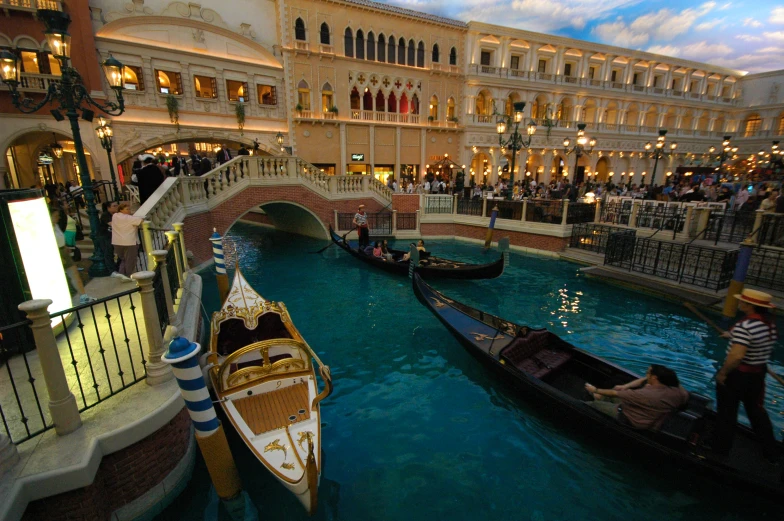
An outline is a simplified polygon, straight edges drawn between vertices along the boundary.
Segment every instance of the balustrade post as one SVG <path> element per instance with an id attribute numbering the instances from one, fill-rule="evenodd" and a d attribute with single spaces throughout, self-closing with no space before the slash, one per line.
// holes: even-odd
<path id="1" fill-rule="evenodd" d="M 328 192 L 331 194 L 336 194 L 337 192 L 337 179 L 333 176 L 329 176 L 327 185 L 328 187 Z"/>
<path id="2" fill-rule="evenodd" d="M 694 212 L 695 208 L 691 206 L 687 208 L 686 217 L 684 227 L 684 231 L 688 237 L 692 236 L 691 235 L 691 225 L 693 220 Z"/>
<path id="3" fill-rule="evenodd" d="M 522 210 L 521 221 L 525 222 L 527 219 L 527 212 L 528 198 L 524 196 L 523 201 Z"/>
<path id="4" fill-rule="evenodd" d="M 188 271 L 189 273 L 190 267 L 188 262 L 187 251 L 185 246 L 184 227 L 184 223 L 178 222 L 172 224 L 174 230 L 178 232 L 179 236 L 179 245 L 182 256 L 183 270 L 183 280 L 187 279 Z"/>
<path id="5" fill-rule="evenodd" d="M 155 267 L 155 260 L 152 254 L 153 248 L 152 243 L 152 239 L 150 227 L 152 221 L 146 220 L 143 221 L 141 226 L 142 230 L 142 243 L 147 260 L 147 268 L 153 270 Z"/>
<path id="6" fill-rule="evenodd" d="M 482 211 L 481 216 L 484 217 L 486 216 L 487 205 L 487 201 L 488 201 L 487 197 L 483 197 L 482 200 Z"/>
<path id="7" fill-rule="evenodd" d="M 249 156 L 247 160 L 247 164 L 245 170 L 245 176 L 252 179 L 259 178 L 259 164 L 260 158 L 257 156 Z"/>
<path id="8" fill-rule="evenodd" d="M 337 231 L 339 230 L 339 225 L 338 210 L 336 209 L 333 210 L 334 214 L 334 230 Z"/>
<path id="9" fill-rule="evenodd" d="M 417 232 L 420 232 L 420 212 L 421 212 L 418 208 L 416 211 L 416 228 Z"/>
<path id="10" fill-rule="evenodd" d="M 394 235 L 397 231 L 397 217 L 398 209 L 397 211 L 396 209 L 392 211 L 392 232 Z"/>
<path id="11" fill-rule="evenodd" d="M 637 228 L 638 218 L 638 214 L 641 203 L 635 199 L 633 202 L 632 209 L 630 217 L 629 226 L 633 228 Z"/>
<path id="12" fill-rule="evenodd" d="M 596 206 L 595 207 L 594 223 L 597 223 L 601 222 L 601 214 L 602 200 L 597 198 L 595 201 Z"/>
<path id="13" fill-rule="evenodd" d="M 161 356 L 164 352 L 163 339 L 154 295 L 153 282 L 156 273 L 152 271 L 141 271 L 131 275 L 139 287 L 143 314 L 145 325 L 147 346 L 146 383 L 151 386 L 159 385 L 173 378 L 171 367 L 166 363 L 161 361 Z"/>
<path id="14" fill-rule="evenodd" d="M 452 213 L 454 215 L 456 215 L 458 211 L 458 196 L 457 194 L 453 194 L 453 198 Z"/>
<path id="15" fill-rule="evenodd" d="M 161 273 L 167 309 L 169 325 L 173 323 L 176 317 L 173 304 L 173 297 L 171 293 L 170 283 L 167 268 L 166 258 L 168 253 L 166 250 L 154 250 L 153 255 L 157 265 L 161 265 Z"/>
<path id="16" fill-rule="evenodd" d="M 38 356 L 49 398 L 49 409 L 54 427 L 58 435 L 65 435 L 78 429 L 82 424 L 75 397 L 70 390 L 58 349 L 56 339 L 51 326 L 51 322 L 47 307 L 53 303 L 51 299 L 37 299 L 27 301 L 18 305 L 18 309 L 24 312 L 31 323 L 30 327 L 32 331 Z"/>
<path id="17" fill-rule="evenodd" d="M 14 466 L 19 459 L 19 456 L 17 448 L 5 434 L 0 434 L 0 476 L 1 476 L 12 467 Z"/>
<path id="18" fill-rule="evenodd" d="M 703 234 L 707 229 L 709 224 L 709 220 L 711 211 L 709 208 L 698 208 L 697 231 L 697 237 Z"/>
<path id="19" fill-rule="evenodd" d="M 569 199 L 562 199 L 563 208 L 562 211 L 562 216 L 561 225 L 564 226 L 567 224 L 568 216 Z"/>
<path id="20" fill-rule="evenodd" d="M 760 238 L 759 236 L 762 225 L 763 217 L 766 212 L 763 210 L 756 210 L 754 223 L 751 234 L 749 236 L 746 240 L 751 242 L 756 245 L 760 243 Z"/>
<path id="21" fill-rule="evenodd" d="M 371 175 L 362 175 L 361 178 L 361 190 L 363 194 L 367 193 L 369 191 L 370 179 Z"/>
<path id="22" fill-rule="evenodd" d="M 175 255 L 177 268 L 178 282 L 179 289 L 175 298 L 179 301 L 181 299 L 182 291 L 184 284 L 184 277 L 182 261 L 180 257 L 181 255 L 177 245 L 178 235 L 179 235 L 177 231 L 166 231 L 165 233 L 167 237 L 170 248 L 176 248 Z"/>
<path id="23" fill-rule="evenodd" d="M 288 157 L 290 158 L 286 158 L 287 164 L 287 175 L 289 178 L 296 179 L 298 176 L 298 167 L 297 163 L 296 158 L 292 157 Z"/>

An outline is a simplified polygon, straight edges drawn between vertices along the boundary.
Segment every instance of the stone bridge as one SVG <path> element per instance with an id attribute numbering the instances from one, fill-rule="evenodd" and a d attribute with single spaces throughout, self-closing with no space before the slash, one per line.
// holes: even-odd
<path id="1" fill-rule="evenodd" d="M 369 176 L 328 176 L 312 165 L 297 157 L 277 156 L 239 156 L 201 176 L 168 178 L 135 214 L 149 220 L 154 228 L 168 227 L 175 222 L 184 222 L 186 247 L 193 252 L 196 265 L 211 259 L 211 245 L 207 239 L 215 228 L 223 236 L 241 216 L 260 207 L 265 211 L 262 219 L 280 230 L 321 238 L 328 238 L 328 225 L 335 222 L 335 212 L 355 212 L 358 204 L 365 204 L 369 213 L 392 207 L 392 192 L 382 183 Z"/>

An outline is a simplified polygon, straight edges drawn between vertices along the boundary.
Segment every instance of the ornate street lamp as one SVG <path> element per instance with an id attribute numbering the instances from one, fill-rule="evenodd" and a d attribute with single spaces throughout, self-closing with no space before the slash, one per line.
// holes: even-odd
<path id="1" fill-rule="evenodd" d="M 78 167 L 91 227 L 90 237 L 95 247 L 89 272 L 93 277 L 110 275 L 111 270 L 104 262 L 104 254 L 100 243 L 95 240 L 99 224 L 98 214 L 95 205 L 95 197 L 81 137 L 79 123 L 79 111 L 90 115 L 90 105 L 105 113 L 117 116 L 124 112 L 124 103 L 122 92 L 124 85 L 124 66 L 117 60 L 111 57 L 101 64 L 108 83 L 115 92 L 117 103 L 111 102 L 102 105 L 92 98 L 78 71 L 70 66 L 71 38 L 67 30 L 71 20 L 68 14 L 60 11 L 39 9 L 36 16 L 45 24 L 45 37 L 52 54 L 60 63 L 61 77 L 59 82 L 51 82 L 43 99 L 38 102 L 31 98 L 23 97 L 18 88 L 20 81 L 19 56 L 6 50 L 0 53 L 0 77 L 10 90 L 13 105 L 22 113 L 33 113 L 48 105 L 57 105 L 51 112 L 57 121 L 62 121 L 64 116 L 68 118 L 73 136 Z"/>
<path id="2" fill-rule="evenodd" d="M 665 152 L 665 145 L 667 130 L 665 129 L 659 129 L 659 135 L 654 146 L 649 141 L 645 145 L 646 154 L 647 156 L 655 159 L 653 171 L 651 178 L 651 185 L 655 184 L 655 177 L 658 163 L 660 158 L 674 153 L 677 147 L 677 142 L 672 142 L 670 145 L 670 152 Z M 642 179 L 642 183 L 644 186 L 644 176 Z"/>
<path id="3" fill-rule="evenodd" d="M 575 177 L 579 163 L 579 158 L 583 155 L 590 155 L 592 152 L 596 144 L 596 139 L 585 136 L 586 123 L 578 123 L 577 127 L 578 127 L 576 144 L 570 150 L 571 141 L 568 137 L 563 140 L 564 153 L 568 155 L 575 152 L 575 162 L 574 171 Z M 587 151 L 585 146 L 588 145 L 589 149 Z"/>
<path id="4" fill-rule="evenodd" d="M 714 159 L 713 155 L 717 148 L 712 145 L 709 149 L 709 160 L 719 160 L 719 165 L 716 169 L 721 175 L 724 161 L 735 154 L 738 150 L 738 147 L 731 147 L 731 140 L 732 136 L 728 135 L 725 135 L 722 144 L 722 149 L 720 153 L 716 155 L 715 159 Z"/>
<path id="5" fill-rule="evenodd" d="M 523 136 L 518 132 L 520 124 L 523 120 L 523 113 L 526 103 L 524 102 L 517 102 L 513 104 L 513 115 L 499 115 L 497 119 L 497 132 L 499 136 L 499 144 L 501 148 L 509 148 L 512 152 L 512 156 L 510 168 L 510 176 L 509 187 L 507 191 L 507 199 L 512 199 L 514 184 L 514 173 L 516 154 L 518 150 L 529 148 L 536 130 L 536 125 L 532 120 L 527 126 L 527 139 L 523 139 Z M 508 127 L 510 130 L 510 135 L 508 139 L 504 140 L 503 136 L 506 132 Z"/>
<path id="6" fill-rule="evenodd" d="M 775 164 L 781 167 L 784 160 L 784 150 L 780 149 L 779 141 L 773 141 L 772 143 L 770 152 L 766 152 L 763 148 L 758 153 L 759 157 L 758 164 L 763 162 L 767 157 L 767 167 L 770 168 Z"/>
<path id="7" fill-rule="evenodd" d="M 119 194 L 114 167 L 111 155 L 112 150 L 113 132 L 112 128 L 109 122 L 102 117 L 99 117 L 100 126 L 96 127 L 96 131 L 102 147 L 107 151 L 107 157 L 109 165 L 115 201 L 119 201 Z"/>
<path id="8" fill-rule="evenodd" d="M 62 158 L 63 154 L 63 147 L 57 142 L 57 138 L 55 133 L 53 133 L 54 141 L 49 147 L 51 150 L 55 158 L 60 159 Z"/>
<path id="9" fill-rule="evenodd" d="M 282 151 L 284 151 L 283 145 L 284 139 L 284 135 L 279 131 L 276 135 L 276 141 Z"/>

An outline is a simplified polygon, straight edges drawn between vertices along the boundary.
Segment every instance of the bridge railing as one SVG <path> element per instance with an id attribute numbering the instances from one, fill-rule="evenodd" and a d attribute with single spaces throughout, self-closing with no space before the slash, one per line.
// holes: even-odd
<path id="1" fill-rule="evenodd" d="M 248 185 L 242 181 L 260 181 L 264 184 L 277 185 L 301 184 L 329 199 L 341 199 L 358 195 L 374 196 L 387 203 L 391 202 L 392 192 L 388 187 L 371 176 L 354 175 L 348 176 L 329 176 L 313 165 L 295 156 L 238 156 L 200 176 L 184 176 L 167 179 L 134 215 L 150 220 L 154 227 L 163 227 L 178 218 L 177 213 L 190 207 L 209 206 L 214 199 L 222 201 L 240 188 Z"/>

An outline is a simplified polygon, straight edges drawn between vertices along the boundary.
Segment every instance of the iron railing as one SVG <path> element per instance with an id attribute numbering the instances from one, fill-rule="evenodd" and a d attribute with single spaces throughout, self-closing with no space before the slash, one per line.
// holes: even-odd
<path id="1" fill-rule="evenodd" d="M 602 207 L 600 217 L 600 221 L 603 223 L 622 225 L 629 225 L 632 209 L 632 205 L 631 201 L 624 201 L 620 202 L 605 203 Z"/>
<path id="2" fill-rule="evenodd" d="M 522 201 L 512 201 L 500 199 L 487 200 L 485 217 L 491 217 L 494 208 L 498 206 L 498 214 L 497 218 L 503 219 L 518 220 L 518 221 L 522 219 L 523 203 Z"/>
<path id="3" fill-rule="evenodd" d="M 755 221 L 755 216 L 754 212 L 735 211 L 729 210 L 721 213 L 712 211 L 709 217 L 707 229 L 705 235 L 705 240 L 714 240 L 714 244 L 721 242 L 739 243 L 746 239 L 752 232 Z"/>
<path id="4" fill-rule="evenodd" d="M 745 282 L 750 285 L 773 290 L 784 291 L 784 249 L 761 247 L 755 248 L 752 254 Z"/>
<path id="5" fill-rule="evenodd" d="M 461 197 L 458 199 L 457 210 L 457 214 L 463 215 L 480 216 L 482 215 L 483 201 L 481 198 L 467 198 Z"/>
<path id="6" fill-rule="evenodd" d="M 378 213 L 367 213 L 367 219 L 370 235 L 391 235 L 392 231 L 392 212 L 380 212 Z M 341 230 L 348 230 L 354 228 L 353 220 L 355 215 L 354 213 L 338 213 L 338 228 Z"/>
<path id="7" fill-rule="evenodd" d="M 634 238 L 636 231 L 632 229 L 624 229 L 606 225 L 591 223 L 578 223 L 573 226 L 570 241 L 570 247 L 572 248 L 601 253 L 606 253 L 608 240 L 611 234 L 616 233 L 620 233 L 630 235 Z"/>
<path id="8" fill-rule="evenodd" d="M 397 230 L 416 230 L 416 221 L 417 213 L 398 213 L 396 218 Z"/>
<path id="9" fill-rule="evenodd" d="M 784 247 L 784 214 L 778 214 L 768 213 L 763 215 L 761 227 L 759 233 L 758 241 L 760 245 L 780 247 Z"/>
<path id="10" fill-rule="evenodd" d="M 527 210 L 526 221 L 535 222 L 557 224 L 561 224 L 563 215 L 563 201 L 558 199 L 553 200 L 543 199 L 529 199 L 527 206 Z"/>
<path id="11" fill-rule="evenodd" d="M 425 201 L 424 214 L 451 214 L 453 207 L 453 197 L 448 195 L 427 195 L 424 197 Z"/>
<path id="12" fill-rule="evenodd" d="M 566 224 L 589 223 L 595 221 L 596 203 L 578 203 L 570 203 L 567 209 L 567 217 Z"/>
<path id="13" fill-rule="evenodd" d="M 90 408 L 142 380 L 146 377 L 146 362 L 141 333 L 143 327 L 135 312 L 140 304 L 139 288 L 51 314 L 50 318 L 63 320 L 66 325 L 58 338 L 58 347 L 72 391 L 75 395 L 80 412 Z M 6 433 L 16 445 L 53 427 L 46 401 L 46 391 L 38 381 L 43 376 L 37 353 L 28 353 L 18 347 L 1 344 L 0 349 L 8 353 L 4 371 L 0 373 L 0 413 Z M 28 326 L 27 321 L 0 328 L 0 332 Z"/>
<path id="14" fill-rule="evenodd" d="M 728 286 L 733 274 L 739 250 L 729 250 L 656 240 L 645 238 L 631 238 L 618 234 L 612 234 L 609 240 L 605 257 L 605 264 L 675 281 L 716 290 L 717 291 Z"/>
<path id="15" fill-rule="evenodd" d="M 138 230 L 138 234 L 139 246 L 137 256 L 136 271 L 144 271 L 151 270 L 153 266 L 149 266 L 149 258 L 148 253 L 145 249 L 145 245 L 142 234 L 141 226 Z M 168 239 L 165 234 L 165 230 L 161 229 L 150 228 L 150 232 L 152 241 L 152 250 L 167 250 Z"/>

